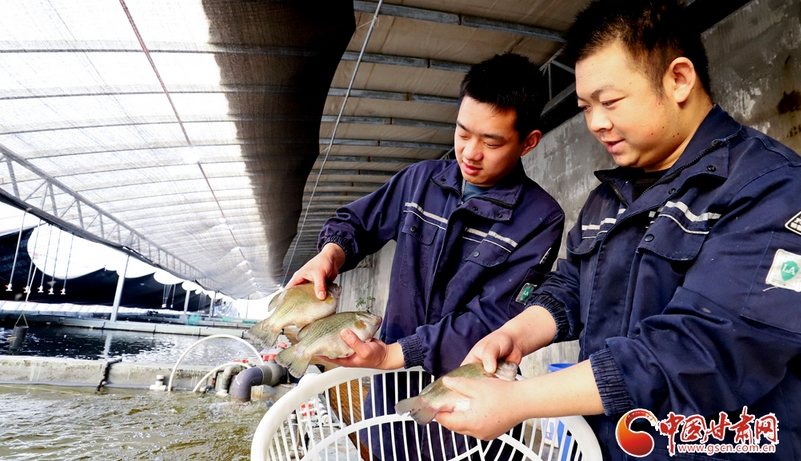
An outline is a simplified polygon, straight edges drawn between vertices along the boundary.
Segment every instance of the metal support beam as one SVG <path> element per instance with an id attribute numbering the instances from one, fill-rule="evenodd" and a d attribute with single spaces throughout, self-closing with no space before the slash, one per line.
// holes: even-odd
<path id="1" fill-rule="evenodd" d="M 564 42 L 564 32 L 524 24 L 514 23 L 487 18 L 453 13 L 384 3 L 379 11 L 381 15 L 391 16 L 410 19 L 489 30 L 557 42 Z M 354 0 L 354 11 L 362 13 L 375 13 L 377 3 L 368 1 Z"/>
<path id="2" fill-rule="evenodd" d="M 154 95 L 163 94 L 162 88 L 157 85 L 139 85 L 135 86 L 105 86 L 101 89 L 93 87 L 53 88 L 37 88 L 26 93 L 19 90 L 0 91 L 0 100 L 18 100 L 69 97 L 89 97 L 98 96 L 103 97 L 129 95 Z M 218 85 L 176 84 L 171 86 L 169 94 L 190 94 L 209 93 L 232 94 L 290 94 L 300 92 L 302 88 L 297 87 L 274 85 Z M 399 101 L 431 103 L 449 105 L 458 105 L 458 98 L 432 95 L 374 90 L 350 90 L 351 97 Z M 348 92 L 346 88 L 333 88 L 329 89 L 328 95 L 334 97 L 343 97 Z"/>
<path id="3" fill-rule="evenodd" d="M 465 73 L 469 70 L 470 64 L 457 62 L 414 57 L 398 55 L 391 55 L 371 53 L 363 53 L 362 62 L 409 67 L 423 68 L 427 68 L 454 72 Z M 347 51 L 342 55 L 342 60 L 348 62 L 357 60 L 359 53 Z"/>
<path id="4" fill-rule="evenodd" d="M 34 165 L 0 145 L 0 161 L 9 166 L 9 171 L 16 169 L 26 170 L 26 176 L 34 176 L 41 179 L 41 183 L 30 193 L 31 185 L 17 181 L 17 175 L 9 175 L 10 184 L 0 184 L 0 193 L 19 206 L 46 221 L 86 239 L 111 246 L 136 256 L 144 261 L 161 268 L 177 276 L 192 279 L 199 278 L 201 272 L 148 240 L 132 228 L 113 216 Z"/>
<path id="5" fill-rule="evenodd" d="M 123 271 L 120 274 L 118 271 L 118 280 L 116 288 L 115 295 L 113 302 L 112 311 L 110 317 L 110 322 L 116 322 L 122 294 L 125 277 L 127 273 L 127 269 L 130 259 L 130 255 L 126 256 L 126 260 Z"/>
<path id="6" fill-rule="evenodd" d="M 453 146 L 450 144 L 430 143 L 406 141 L 396 141 L 372 139 L 352 139 L 338 138 L 333 140 L 333 145 L 359 146 L 376 147 L 408 148 L 411 149 L 424 149 L 441 150 L 446 151 Z M 319 138 L 320 145 L 327 145 L 332 141 L 329 139 Z"/>
<path id="7" fill-rule="evenodd" d="M 126 126 L 140 126 L 163 125 L 175 123 L 175 119 L 165 119 L 159 115 L 151 117 L 138 117 L 134 119 L 96 119 L 91 123 L 79 124 L 71 123 L 67 120 L 53 121 L 21 126 L 11 126 L 1 132 L 5 135 L 74 130 L 100 129 Z M 372 125 L 388 125 L 440 130 L 454 130 L 454 123 L 427 120 L 390 117 L 362 116 L 343 116 L 339 122 L 343 124 Z M 222 117 L 188 116 L 183 119 L 183 123 L 188 126 L 195 124 L 251 122 L 256 123 L 287 122 L 316 122 L 315 118 L 287 117 L 279 116 L 248 117 L 233 115 L 226 115 Z M 335 123 L 336 115 L 322 115 L 321 123 Z"/>
<path id="8" fill-rule="evenodd" d="M 227 44 L 223 45 L 197 42 L 185 43 L 153 42 L 148 45 L 148 50 L 151 55 L 162 53 L 177 54 L 202 54 L 225 55 L 315 57 L 317 52 L 287 47 L 257 46 L 249 46 L 245 47 Z M 109 47 L 105 42 L 83 41 L 78 41 L 67 43 L 60 41 L 37 41 L 37 48 L 20 48 L 18 42 L 0 42 L 0 54 L 37 53 L 141 53 L 142 49 L 138 42 L 119 43 L 114 47 Z M 361 62 L 409 67 L 424 68 L 464 73 L 469 69 L 470 64 L 458 62 L 398 55 L 391 55 L 376 53 L 364 53 Z M 357 61 L 359 53 L 352 51 L 345 51 L 342 57 L 342 61 Z"/>

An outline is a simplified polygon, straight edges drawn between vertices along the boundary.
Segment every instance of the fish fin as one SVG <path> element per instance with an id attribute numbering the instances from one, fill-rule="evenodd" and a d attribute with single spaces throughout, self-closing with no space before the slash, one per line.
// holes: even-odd
<path id="1" fill-rule="evenodd" d="M 269 348 L 273 346 L 276 342 L 280 333 L 280 329 L 276 330 L 273 328 L 256 325 L 257 326 L 252 327 L 248 332 L 250 336 L 255 338 L 261 343 L 264 348 Z"/>
<path id="2" fill-rule="evenodd" d="M 290 374 L 296 378 L 302 377 L 305 373 L 310 363 L 311 357 L 307 357 L 304 353 L 302 347 L 293 346 L 284 350 L 277 354 L 275 360 L 277 364 L 286 367 Z"/>
<path id="3" fill-rule="evenodd" d="M 396 413 L 402 415 L 407 413 L 420 425 L 425 425 L 431 422 L 437 414 L 437 410 L 427 405 L 423 399 L 418 397 L 413 397 L 399 401 L 395 406 Z"/>
<path id="4" fill-rule="evenodd" d="M 306 325 L 301 328 L 296 335 L 297 340 L 300 341 L 309 332 L 311 328 L 312 323 Z"/>

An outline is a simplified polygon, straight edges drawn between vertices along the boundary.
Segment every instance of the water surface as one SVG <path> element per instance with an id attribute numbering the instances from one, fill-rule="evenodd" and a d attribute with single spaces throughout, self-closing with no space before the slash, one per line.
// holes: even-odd
<path id="1" fill-rule="evenodd" d="M 9 351 L 9 339 L 13 332 L 14 323 L 0 323 L 0 354 L 6 354 L 93 360 L 100 360 L 120 357 L 125 361 L 133 362 L 174 364 L 185 351 L 202 338 L 198 336 L 96 329 L 55 325 L 35 324 L 30 325 L 23 345 L 19 350 Z M 235 359 L 255 358 L 255 354 L 242 342 L 230 339 L 213 339 L 207 340 L 193 348 L 181 363 L 187 365 L 216 366 Z M 260 347 L 254 346 L 258 352 Z"/>
<path id="2" fill-rule="evenodd" d="M 20 386 L 0 385 L 0 406 L 3 410 L 0 420 L 0 460 L 5 461 L 151 460 L 158 461 L 248 461 L 252 437 L 259 422 L 271 404 L 272 400 L 235 403 L 215 395 L 184 392 L 169 393 L 105 388 L 98 394 L 91 388 L 65 388 L 53 386 Z"/>

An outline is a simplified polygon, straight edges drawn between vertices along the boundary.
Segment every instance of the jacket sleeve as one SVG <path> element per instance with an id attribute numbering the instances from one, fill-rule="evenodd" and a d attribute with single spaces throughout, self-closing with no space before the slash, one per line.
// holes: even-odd
<path id="1" fill-rule="evenodd" d="M 568 233 L 566 245 L 566 257 L 558 260 L 556 269 L 546 275 L 542 284 L 527 303 L 527 307 L 535 305 L 541 306 L 550 312 L 556 323 L 557 331 L 554 337 L 554 342 L 573 340 L 578 339 L 583 326 L 581 318 L 579 289 L 580 281 L 580 259 L 571 252 L 571 248 L 577 248 L 582 238 L 581 229 L 583 210 L 579 216 L 578 221 Z"/>
<path id="2" fill-rule="evenodd" d="M 606 412 L 612 414 L 628 405 L 654 409 L 658 414 L 670 411 L 686 414 L 716 414 L 720 411 L 735 411 L 758 401 L 776 389 L 790 371 L 790 365 L 801 353 L 801 234 L 792 228 L 793 220 L 801 220 L 801 167 L 785 167 L 759 175 L 733 194 L 719 220 L 710 230 L 679 287 L 661 314 L 645 318 L 637 324 L 633 334 L 606 339 L 607 348 L 590 356 L 597 379 L 607 385 L 606 394 L 602 393 Z"/>
<path id="3" fill-rule="evenodd" d="M 497 329 L 524 309 L 524 303 L 516 299 L 525 284 L 538 285 L 547 271 L 552 267 L 561 239 L 564 222 L 564 214 L 557 206 L 548 219 L 530 234 L 531 238 L 515 250 L 501 267 L 489 272 L 480 281 L 481 289 L 479 293 L 435 323 L 418 327 L 415 335 L 400 340 L 407 366 L 422 365 L 428 371 L 439 376 L 459 366 L 474 344 L 491 332 Z"/>
<path id="4" fill-rule="evenodd" d="M 328 243 L 333 242 L 340 246 L 346 254 L 346 261 L 340 270 L 345 271 L 353 268 L 367 256 L 378 251 L 389 241 L 397 238 L 397 236 L 405 189 L 416 180 L 425 182 L 426 178 L 417 178 L 418 168 L 408 167 L 392 177 L 389 181 L 372 193 L 337 209 L 336 214 L 325 222 L 318 238 L 318 252 Z"/>

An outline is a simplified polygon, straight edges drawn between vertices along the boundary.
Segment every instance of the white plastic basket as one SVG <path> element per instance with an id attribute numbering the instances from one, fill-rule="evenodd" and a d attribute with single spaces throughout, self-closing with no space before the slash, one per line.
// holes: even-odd
<path id="1" fill-rule="evenodd" d="M 374 451 L 375 445 L 395 447 L 397 439 L 406 451 L 398 452 L 392 448 L 394 461 L 410 459 L 444 459 L 445 450 L 431 441 L 450 440 L 456 454 L 446 458 L 450 461 L 473 459 L 501 461 L 500 454 L 486 455 L 485 448 L 472 438 L 457 434 L 461 448 L 444 434 L 453 434 L 434 422 L 424 427 L 428 435 L 423 443 L 419 437 L 405 433 L 396 435 L 390 428 L 393 422 L 414 421 L 408 416 L 397 415 L 392 410 L 381 416 L 366 418 L 362 406 L 375 377 L 383 378 L 385 387 L 388 379 L 397 382 L 398 376 L 412 372 L 424 373 L 421 368 L 388 372 L 383 370 L 355 368 L 338 368 L 321 374 L 310 374 L 303 377 L 297 386 L 280 398 L 265 415 L 255 432 L 251 449 L 251 461 L 330 460 L 366 461 L 389 460 L 380 456 L 382 450 Z M 570 417 L 525 421 L 522 430 L 512 431 L 496 439 L 495 446 L 505 447 L 503 459 L 507 458 L 511 449 L 515 449 L 515 459 L 538 461 L 602 461 L 602 456 L 596 437 L 582 417 Z M 382 440 L 374 440 L 372 433 L 366 437 L 363 429 L 369 429 L 379 425 L 386 430 L 377 432 Z"/>

